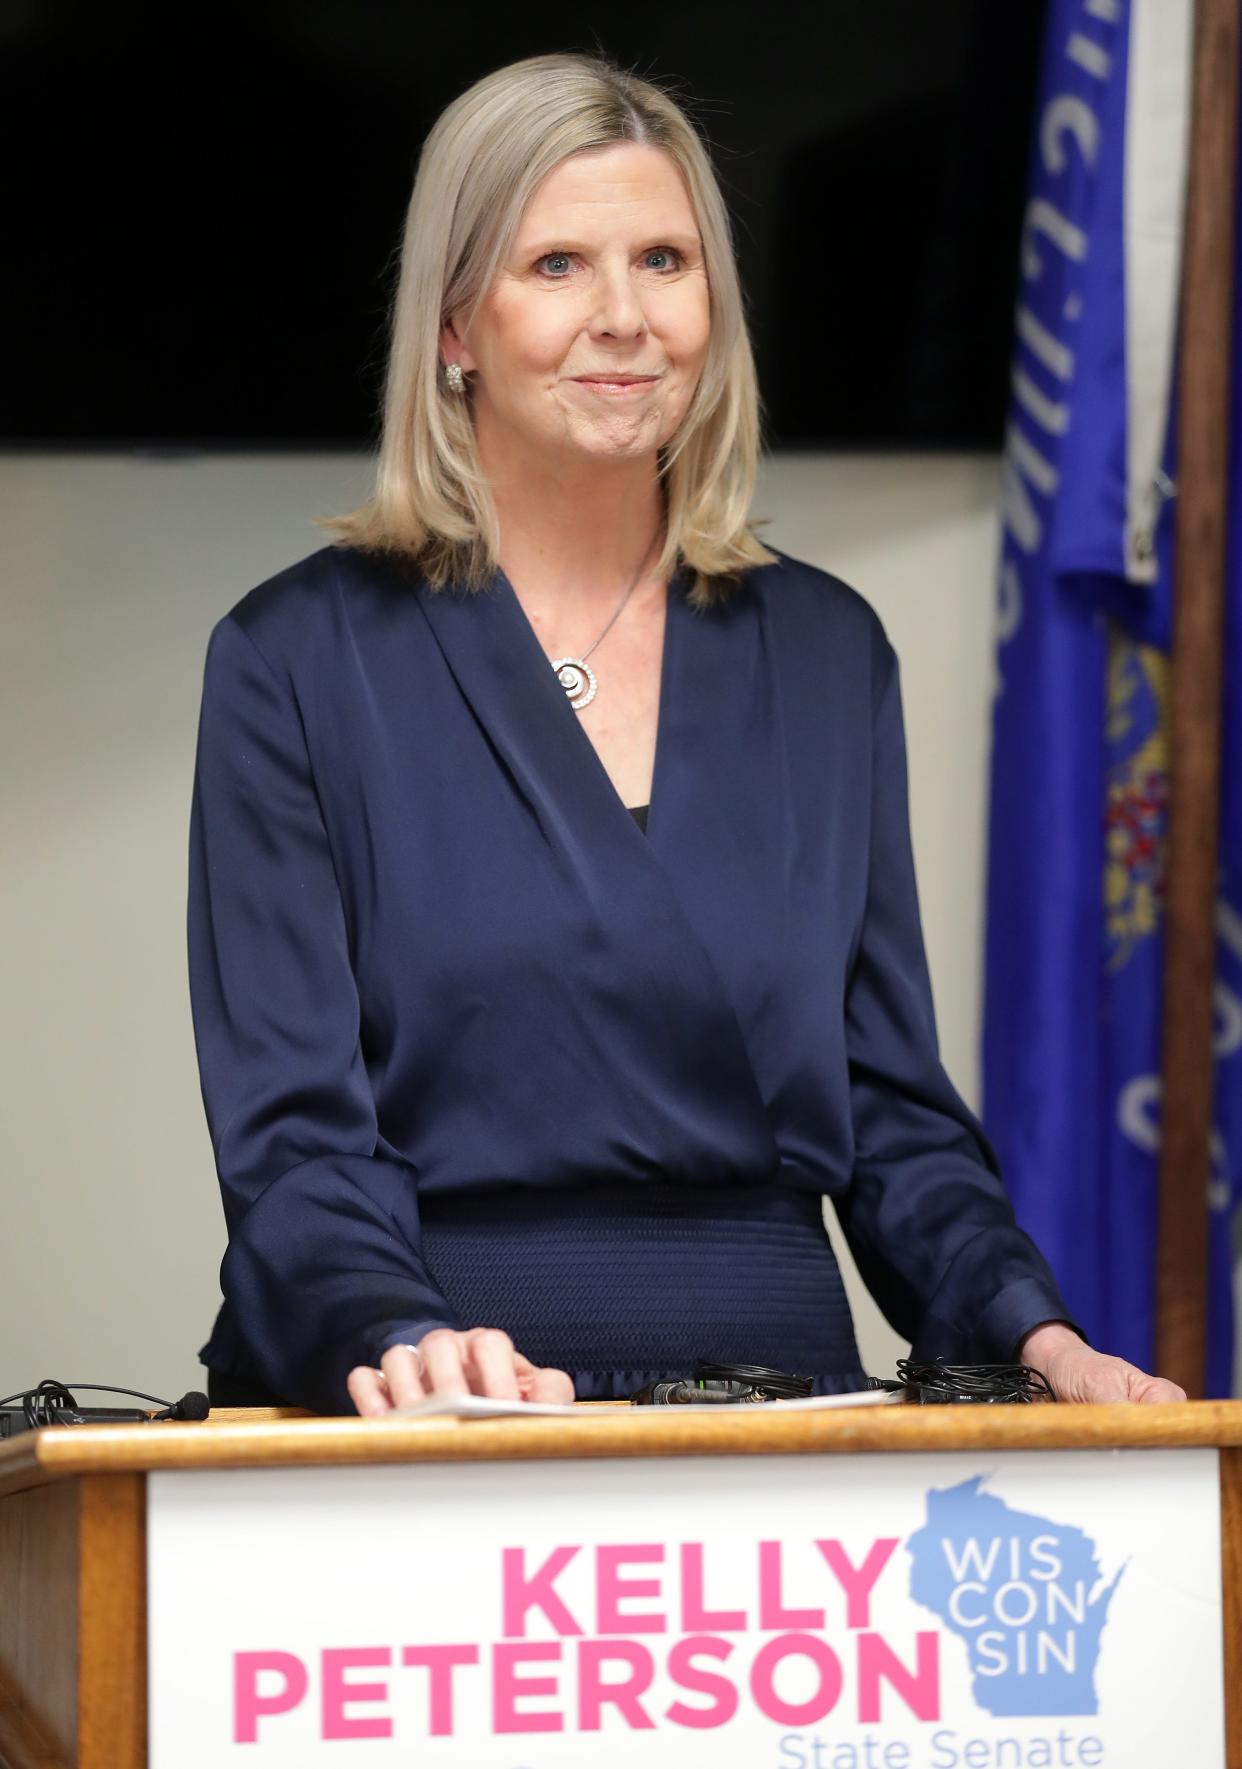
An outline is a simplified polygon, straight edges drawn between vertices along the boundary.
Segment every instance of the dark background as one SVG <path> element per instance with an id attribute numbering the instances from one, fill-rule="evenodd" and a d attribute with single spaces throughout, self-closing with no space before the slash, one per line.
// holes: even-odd
<path id="1" fill-rule="evenodd" d="M 377 435 L 387 307 L 418 148 L 440 109 L 483 73 L 526 55 L 564 49 L 599 50 L 672 89 L 706 136 L 732 215 L 764 400 L 766 440 L 776 448 L 999 449 L 1006 405 L 1012 306 L 1044 0 L 812 0 L 698 4 L 619 0 L 615 4 L 429 7 L 416 0 L 277 0 L 215 5 L 127 0 L 4 0 L 0 7 L 0 149 L 6 170 L 8 238 L 0 294 L 7 371 L 0 397 L 0 445 L 9 448 L 313 448 L 369 445 Z"/>

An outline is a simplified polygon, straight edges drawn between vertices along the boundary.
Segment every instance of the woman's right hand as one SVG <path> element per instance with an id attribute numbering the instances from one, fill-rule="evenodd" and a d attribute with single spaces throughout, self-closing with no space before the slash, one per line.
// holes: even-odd
<path id="1" fill-rule="evenodd" d="M 509 1336 L 502 1329 L 477 1327 L 466 1330 L 433 1329 L 421 1337 L 416 1348 L 405 1345 L 392 1346 L 382 1354 L 380 1369 L 360 1364 L 347 1377 L 348 1391 L 360 1416 L 377 1416 L 417 1401 L 432 1393 L 451 1395 L 480 1394 L 504 1399 L 565 1403 L 574 1401 L 573 1381 L 565 1371 L 536 1366 L 515 1348 Z"/>

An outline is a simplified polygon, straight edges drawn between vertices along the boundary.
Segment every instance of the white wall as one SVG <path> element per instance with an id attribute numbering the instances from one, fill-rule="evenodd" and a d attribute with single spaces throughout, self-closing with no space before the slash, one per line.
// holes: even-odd
<path id="1" fill-rule="evenodd" d="M 0 457 L 4 640 L 0 656 L 2 1000 L 0 1055 L 6 1090 L 0 1124 L 0 1232 L 7 1255 L 0 1293 L 0 1394 L 53 1376 L 65 1382 L 112 1381 L 171 1396 L 205 1382 L 195 1354 L 213 1319 L 224 1226 L 199 1092 L 186 985 L 185 895 L 188 812 L 203 656 L 210 627 L 249 587 L 324 542 L 309 518 L 351 506 L 364 492 L 368 464 L 359 456 L 81 457 Z M 980 458 L 784 456 L 768 464 L 755 510 L 772 518 L 764 537 L 852 582 L 877 607 L 902 658 L 911 767 L 912 818 L 924 920 L 946 1066 L 970 1104 L 977 1105 L 987 719 L 998 462 Z M 886 1374 L 901 1347 L 866 1300 L 855 1297 L 865 1362 Z"/>
<path id="2" fill-rule="evenodd" d="M 944 1064 L 969 1106 L 979 1109 L 984 889 L 995 563 L 999 539 L 999 460 L 983 457 L 912 456 L 890 457 L 783 456 L 771 464 L 755 508 L 773 519 L 763 533 L 782 549 L 832 571 L 864 594 L 879 613 L 899 654 L 909 757 L 911 821 L 923 922 Z M 829 1222 L 854 1312 L 864 1364 L 872 1373 L 891 1375 L 894 1361 L 907 1351 L 863 1289 L 842 1238 Z"/>

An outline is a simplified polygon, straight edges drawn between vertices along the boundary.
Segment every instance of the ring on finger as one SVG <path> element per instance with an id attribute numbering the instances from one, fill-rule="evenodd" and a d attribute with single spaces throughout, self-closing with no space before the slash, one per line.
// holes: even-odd
<path id="1" fill-rule="evenodd" d="M 406 1344 L 400 1347 L 411 1351 L 416 1361 L 416 1372 L 421 1381 L 425 1376 L 425 1367 L 422 1353 L 418 1346 Z"/>

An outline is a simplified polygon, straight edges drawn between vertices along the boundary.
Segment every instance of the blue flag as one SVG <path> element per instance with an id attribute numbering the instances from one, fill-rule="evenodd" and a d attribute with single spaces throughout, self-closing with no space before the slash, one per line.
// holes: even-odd
<path id="1" fill-rule="evenodd" d="M 989 850 L 983 1112 L 1020 1219 L 1051 1262 L 1075 1317 L 1095 1345 L 1151 1369 L 1153 1361 L 1164 900 L 1168 775 L 1167 722 L 1176 472 L 1176 333 L 1190 103 L 1192 0 L 1051 0 L 1037 108 L 1022 249 L 1003 496 Z M 1208 1394 L 1232 1392 L 1234 1360 L 1232 1227 L 1241 1225 L 1242 1177 L 1242 490 L 1232 498 L 1212 1160 Z M 1242 473 L 1242 324 L 1233 358 L 1233 481 Z"/>

